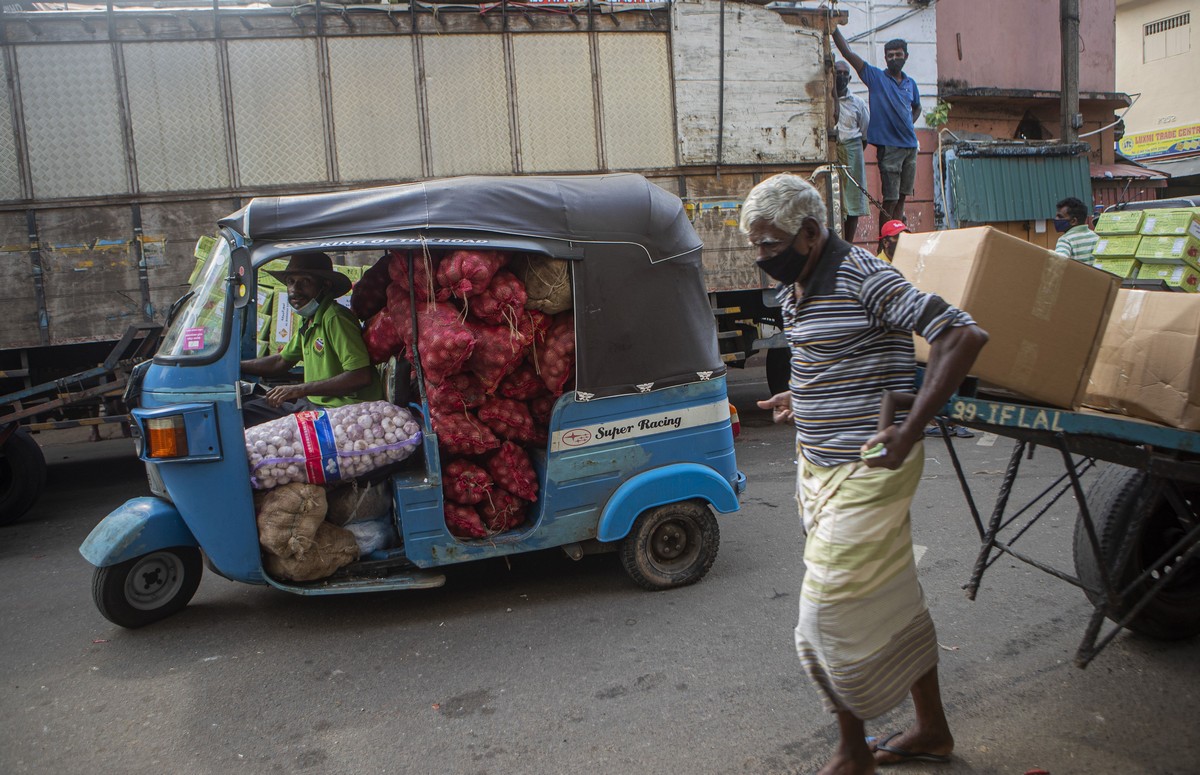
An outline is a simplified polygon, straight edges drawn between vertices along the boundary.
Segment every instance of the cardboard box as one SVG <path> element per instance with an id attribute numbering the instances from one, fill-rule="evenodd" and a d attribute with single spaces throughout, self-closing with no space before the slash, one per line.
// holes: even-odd
<path id="1" fill-rule="evenodd" d="M 1135 258 L 1111 258 L 1099 256 L 1095 256 L 1093 260 L 1093 266 L 1121 278 L 1127 278 L 1136 277 L 1138 271 L 1141 265 L 1139 261 Z"/>
<path id="2" fill-rule="evenodd" d="M 1146 236 L 1142 237 L 1135 255 L 1144 262 L 1185 262 L 1195 266 L 1200 266 L 1200 240 L 1188 235 L 1180 236 Z"/>
<path id="3" fill-rule="evenodd" d="M 1132 235 L 1108 236 L 1101 236 L 1093 250 L 1093 257 L 1120 258 L 1132 258 L 1136 256 L 1137 250 L 1142 239 L 1141 235 L 1134 234 Z"/>
<path id="4" fill-rule="evenodd" d="M 912 284 L 924 291 L 934 293 L 969 313 L 991 337 L 970 373 L 991 384 L 1052 405 L 1075 408 L 1082 402 L 1101 334 L 1107 322 L 1120 282 L 1119 278 L 989 227 L 902 235 L 893 263 Z M 922 338 L 916 337 L 917 360 L 926 361 L 930 350 Z"/>
<path id="5" fill-rule="evenodd" d="M 1179 288 L 1184 291 L 1195 292 L 1200 288 L 1200 271 L 1188 264 L 1180 263 L 1143 263 L 1138 271 L 1137 278 L 1143 280 L 1161 280 L 1169 286 Z"/>
<path id="6" fill-rule="evenodd" d="M 257 291 L 256 340 L 263 342 L 268 341 L 268 335 L 271 328 L 270 324 L 274 291 L 260 285 Z"/>
<path id="7" fill-rule="evenodd" d="M 286 290 L 276 290 L 274 294 L 271 342 L 273 347 L 280 348 L 290 340 L 294 331 L 299 327 L 299 317 L 288 302 L 288 296 Z M 275 348 L 273 352 L 279 352 Z"/>
<path id="8" fill-rule="evenodd" d="M 1101 235 L 1139 235 L 1145 215 L 1145 211 L 1139 210 L 1103 212 L 1096 221 L 1094 230 Z"/>
<path id="9" fill-rule="evenodd" d="M 1180 236 L 1186 234 L 1190 234 L 1200 240 L 1200 214 L 1193 208 L 1188 209 L 1168 209 L 1148 211 L 1142 223 L 1141 234 L 1150 235 Z"/>
<path id="10" fill-rule="evenodd" d="M 1085 402 L 1087 406 L 1189 430 L 1200 431 L 1200 297 L 1188 294 L 1130 290 L 1121 290 L 1101 341 L 1100 351 L 1092 373 Z"/>

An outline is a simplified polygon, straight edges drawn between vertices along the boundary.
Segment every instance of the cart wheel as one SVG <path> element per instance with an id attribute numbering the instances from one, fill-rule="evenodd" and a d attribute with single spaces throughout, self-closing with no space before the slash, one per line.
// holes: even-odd
<path id="1" fill-rule="evenodd" d="M 619 552 L 623 566 L 634 582 L 647 589 L 656 590 L 688 585 L 700 580 L 708 571 L 715 560 L 719 546 L 719 530 L 717 522 L 709 507 L 702 501 L 684 501 L 650 509 L 639 516 L 628 536 L 621 542 Z"/>
<path id="2" fill-rule="evenodd" d="M 1104 561 L 1110 568 L 1115 559 L 1121 541 L 1144 499 L 1148 481 L 1146 473 L 1119 466 L 1104 468 L 1087 493 L 1087 501 L 1092 514 Z M 1180 640 L 1200 634 L 1200 559 L 1192 558 L 1185 567 L 1175 569 L 1174 577 L 1128 625 L 1131 630 L 1159 640 Z M 1118 590 L 1126 587 L 1193 527 L 1200 512 L 1200 485 L 1175 481 L 1185 512 L 1180 514 L 1164 495 L 1160 495 L 1139 534 L 1130 537 L 1134 542 L 1128 566 L 1120 578 L 1112 579 Z M 1099 562 L 1094 553 L 1085 528 L 1079 518 L 1074 531 L 1074 557 L 1076 573 L 1085 584 L 1098 588 L 1102 585 Z M 1108 612 L 1109 619 L 1119 620 L 1130 606 L 1121 601 Z M 1146 589 L 1159 577 L 1160 565 L 1140 587 Z M 1100 602 L 1098 595 L 1088 592 L 1088 598 L 1095 604 Z M 1134 591 L 1132 595 L 1135 601 L 1140 592 Z"/>
<path id="3" fill-rule="evenodd" d="M 789 348 L 774 348 L 767 351 L 765 368 L 768 385 L 771 395 L 788 391 L 791 371 L 791 354 Z"/>
<path id="4" fill-rule="evenodd" d="M 0 525 L 8 525 L 16 522 L 33 506 L 43 491 L 46 475 L 46 463 L 40 447 L 26 429 L 19 428 L 5 441 L 0 451 Z"/>
<path id="5" fill-rule="evenodd" d="M 137 628 L 167 617 L 184 608 L 197 590 L 203 570 L 200 551 L 195 547 L 181 546 L 155 551 L 112 566 L 97 568 L 93 578 L 93 599 L 101 614 L 113 623 L 126 628 Z"/>

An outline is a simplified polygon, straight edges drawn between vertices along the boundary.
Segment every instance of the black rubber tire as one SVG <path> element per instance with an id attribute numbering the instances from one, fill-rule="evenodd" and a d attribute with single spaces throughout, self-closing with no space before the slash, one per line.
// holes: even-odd
<path id="1" fill-rule="evenodd" d="M 769 390 L 772 396 L 789 390 L 791 363 L 790 364 L 791 355 L 790 348 L 774 348 L 766 351 L 766 376 Z"/>
<path id="2" fill-rule="evenodd" d="M 1095 525 L 1103 559 L 1111 568 L 1123 537 L 1141 505 L 1148 488 L 1148 475 L 1133 469 L 1113 465 L 1104 468 L 1088 490 L 1087 500 Z M 1177 576 L 1153 598 L 1129 624 L 1129 629 L 1158 640 L 1182 640 L 1200 634 L 1200 559 L 1193 558 L 1186 567 L 1177 570 Z M 1135 542 L 1126 571 L 1113 582 L 1119 590 L 1127 586 L 1184 535 L 1184 522 L 1165 497 L 1159 497 L 1152 514 L 1138 535 L 1132 537 Z M 1097 588 L 1101 587 L 1100 566 L 1081 518 L 1076 521 L 1074 536 L 1074 561 L 1076 572 L 1081 581 Z M 1180 482 L 1175 484 L 1191 512 L 1190 518 L 1193 524 L 1200 513 L 1200 486 Z M 1119 620 L 1130 607 L 1122 602 L 1106 613 L 1114 621 Z M 1100 602 L 1098 595 L 1088 592 L 1088 597 L 1094 605 Z M 1152 576 L 1143 586 L 1148 587 L 1155 581 Z M 1131 595 L 1135 600 L 1139 596 L 1136 591 Z"/>
<path id="3" fill-rule="evenodd" d="M 14 523 L 27 513 L 43 492 L 46 478 L 46 462 L 40 447 L 27 430 L 19 428 L 7 439 L 0 450 L 0 526 Z"/>
<path id="4" fill-rule="evenodd" d="M 138 628 L 175 614 L 188 604 L 198 588 L 203 571 L 201 552 L 195 547 L 181 546 L 158 550 L 118 564 L 96 569 L 93 578 L 93 599 L 100 613 L 112 623 L 131 629 Z"/>
<path id="5" fill-rule="evenodd" d="M 629 534 L 620 544 L 619 553 L 623 567 L 632 580 L 641 587 L 651 590 L 667 589 L 695 583 L 705 576 L 716 559 L 720 540 L 717 520 L 705 501 L 693 500 L 659 506 L 643 512 L 635 522 Z"/>

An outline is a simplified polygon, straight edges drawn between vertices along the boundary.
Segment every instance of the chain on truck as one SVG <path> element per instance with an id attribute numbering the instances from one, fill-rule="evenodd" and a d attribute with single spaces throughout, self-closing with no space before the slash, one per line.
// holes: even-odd
<path id="1" fill-rule="evenodd" d="M 4 521 L 15 521 L 36 500 L 45 465 L 29 430 L 126 420 L 120 394 L 124 370 L 187 288 L 196 242 L 222 216 L 257 195 L 304 193 L 471 174 L 556 174 L 635 171 L 682 198 L 704 243 L 705 271 L 723 359 L 735 367 L 765 349 L 772 391 L 786 385 L 787 359 L 770 282 L 753 264 L 737 225 L 740 198 L 759 180 L 783 170 L 810 176 L 833 158 L 829 12 L 770 8 L 748 2 L 485 4 L 294 5 L 166 0 L 151 8 L 111 0 L 106 4 L 67 4 L 62 10 L 30 10 L 7 4 L 0 13 L 5 120 L 0 122 L 0 275 L 6 314 L 0 318 L 0 416 L 17 417 L 4 424 L 0 509 Z M 112 352 L 133 331 L 133 350 Z"/>

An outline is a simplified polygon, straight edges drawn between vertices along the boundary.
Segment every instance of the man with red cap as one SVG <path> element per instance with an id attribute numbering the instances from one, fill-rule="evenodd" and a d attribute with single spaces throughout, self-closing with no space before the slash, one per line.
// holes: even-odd
<path id="1" fill-rule="evenodd" d="M 890 264 L 892 261 L 900 233 L 910 231 L 904 222 L 898 220 L 889 220 L 883 224 L 880 231 L 879 252 L 877 257 Z"/>

